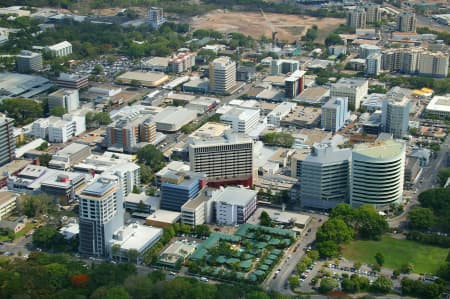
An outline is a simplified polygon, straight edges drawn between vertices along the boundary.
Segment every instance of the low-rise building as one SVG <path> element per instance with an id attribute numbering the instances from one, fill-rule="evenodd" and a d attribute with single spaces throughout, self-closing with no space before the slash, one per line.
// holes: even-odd
<path id="1" fill-rule="evenodd" d="M 234 107 L 228 111 L 220 116 L 220 120 L 224 123 L 230 125 L 233 132 L 240 133 L 247 133 L 251 130 L 258 124 L 259 120 L 259 110 L 253 109 L 246 109 Z"/>
<path id="2" fill-rule="evenodd" d="M 72 143 L 63 149 L 55 153 L 49 163 L 49 168 L 59 169 L 66 170 L 85 159 L 92 154 L 89 146 L 84 144 L 76 143 Z"/>
<path id="3" fill-rule="evenodd" d="M 246 222 L 256 210 L 257 192 L 254 190 L 236 187 L 229 187 L 213 191 L 211 200 L 215 203 L 215 207 L 216 223 L 223 225 L 234 225 L 246 223 Z"/>
<path id="4" fill-rule="evenodd" d="M 67 112 L 71 112 L 79 108 L 80 104 L 79 103 L 79 93 L 77 89 L 60 89 L 48 95 L 48 105 L 49 111 L 57 107 L 61 107 Z"/>
<path id="5" fill-rule="evenodd" d="M 61 88 L 76 89 L 80 89 L 88 86 L 89 81 L 88 80 L 88 76 L 84 76 L 75 74 L 64 73 L 60 73 L 59 77 L 57 78 L 55 82 L 57 86 Z"/>
<path id="6" fill-rule="evenodd" d="M 21 73 L 27 73 L 41 71 L 43 68 L 43 62 L 42 55 L 43 54 L 29 51 L 22 50 L 16 57 L 16 59 L 17 71 Z"/>
<path id="7" fill-rule="evenodd" d="M 267 120 L 268 124 L 276 126 L 280 126 L 281 122 L 281 120 L 294 110 L 297 105 L 295 104 L 297 103 L 288 102 L 284 102 L 276 106 L 276 108 L 271 111 L 267 116 Z"/>
<path id="8" fill-rule="evenodd" d="M 116 80 L 124 84 L 133 85 L 135 84 L 140 86 L 151 87 L 157 87 L 163 84 L 169 80 L 169 78 L 166 74 L 159 72 L 147 72 L 135 71 L 131 71 L 123 74 L 117 77 Z"/>
<path id="9" fill-rule="evenodd" d="M 196 119 L 197 115 L 196 111 L 181 107 L 167 107 L 162 111 L 156 115 L 155 115 L 153 119 L 156 123 L 156 127 L 158 131 L 167 132 L 175 132 L 181 129 L 185 125 L 191 122 Z"/>
<path id="10" fill-rule="evenodd" d="M 208 212 L 208 202 L 210 198 L 208 195 L 207 191 L 203 190 L 199 192 L 197 197 L 193 199 L 186 202 L 181 208 L 181 222 L 192 227 L 206 223 L 208 218 L 207 216 Z"/>
<path id="11" fill-rule="evenodd" d="M 2 191 L 1 193 L 0 191 L 0 220 L 2 220 L 8 216 L 15 211 L 17 202 L 17 196 L 15 193 L 6 191 Z"/>
<path id="12" fill-rule="evenodd" d="M 71 43 L 67 41 L 65 41 L 46 47 L 45 50 L 49 52 L 52 56 L 57 57 L 62 57 L 67 56 L 72 54 L 72 45 Z"/>
<path id="13" fill-rule="evenodd" d="M 450 95 L 445 95 L 447 96 L 434 96 L 427 106 L 425 111 L 428 116 L 435 116 L 441 118 L 446 118 L 450 116 Z"/>

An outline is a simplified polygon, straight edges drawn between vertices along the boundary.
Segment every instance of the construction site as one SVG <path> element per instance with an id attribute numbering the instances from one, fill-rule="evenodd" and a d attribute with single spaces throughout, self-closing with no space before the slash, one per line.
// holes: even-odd
<path id="1" fill-rule="evenodd" d="M 291 43 L 296 41 L 306 34 L 307 30 L 314 25 L 318 26 L 319 32 L 318 41 L 323 41 L 326 36 L 341 24 L 344 24 L 345 20 L 337 18 L 318 18 L 306 16 L 280 14 L 259 12 L 232 12 L 224 10 L 216 10 L 201 16 L 193 17 L 191 24 L 193 29 L 210 29 L 225 33 L 237 32 L 257 38 L 264 36 L 268 38 L 273 38 L 275 33 L 277 40 L 283 41 Z"/>

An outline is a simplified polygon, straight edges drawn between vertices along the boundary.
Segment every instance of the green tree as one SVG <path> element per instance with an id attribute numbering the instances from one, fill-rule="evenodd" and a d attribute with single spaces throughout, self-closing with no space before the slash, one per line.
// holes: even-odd
<path id="1" fill-rule="evenodd" d="M 96 64 L 93 69 L 92 72 L 92 74 L 97 75 L 103 74 L 104 70 L 102 66 L 103 65 L 97 64 Z"/>
<path id="2" fill-rule="evenodd" d="M 148 277 L 140 275 L 135 275 L 137 276 L 131 276 L 126 279 L 124 283 L 124 287 L 125 289 L 132 298 L 148 299 L 152 299 L 152 295 L 151 291 L 154 286 L 152 282 Z M 153 271 L 149 273 L 153 273 L 155 271 Z"/>
<path id="3" fill-rule="evenodd" d="M 328 241 L 317 242 L 316 247 L 320 254 L 320 256 L 325 258 L 336 257 L 339 255 L 339 248 L 335 241 L 328 240 Z"/>
<path id="4" fill-rule="evenodd" d="M 20 98 L 13 98 L 9 99 L 5 99 L 1 102 L 0 107 L 0 111 L 6 114 L 10 117 L 14 119 L 17 125 L 24 125 L 30 123 L 36 119 L 44 116 L 43 112 L 43 108 L 41 104 L 33 100 Z"/>
<path id="5" fill-rule="evenodd" d="M 320 283 L 319 290 L 320 293 L 325 294 L 326 294 L 338 287 L 338 283 L 335 279 L 329 278 L 323 278 Z"/>
<path id="6" fill-rule="evenodd" d="M 142 193 L 141 192 L 140 188 L 136 185 L 134 185 L 133 188 L 132 193 L 138 194 Z"/>
<path id="7" fill-rule="evenodd" d="M 268 213 L 266 211 L 262 211 L 260 217 L 259 216 L 260 224 L 260 225 L 265 226 L 272 227 L 272 220 Z"/>
<path id="8" fill-rule="evenodd" d="M 383 275 L 380 275 L 373 283 L 371 286 L 371 290 L 378 293 L 387 293 L 391 291 L 393 286 L 393 284 L 392 280 L 387 277 Z"/>
<path id="9" fill-rule="evenodd" d="M 142 148 L 138 149 L 137 156 L 139 163 L 142 163 L 147 166 L 154 172 L 158 171 L 162 168 L 164 167 L 165 163 L 163 154 L 153 145 L 147 145 Z"/>
<path id="10" fill-rule="evenodd" d="M 40 247 L 46 249 L 50 249 L 55 247 L 59 244 L 58 243 L 63 241 L 63 237 L 62 236 L 55 227 L 48 225 L 36 229 L 34 233 L 33 234 L 33 244 L 38 247 Z"/>
<path id="11" fill-rule="evenodd" d="M 39 163 L 42 167 L 43 166 L 47 167 L 52 158 L 52 156 L 51 155 L 47 153 L 44 153 L 39 156 Z"/>
<path id="12" fill-rule="evenodd" d="M 92 294 L 90 298 L 93 299 L 131 299 L 130 295 L 127 292 L 123 287 L 115 286 L 117 287 L 101 287 L 95 290 L 93 294 Z"/>
<path id="13" fill-rule="evenodd" d="M 296 290 L 294 289 L 300 286 L 299 277 L 298 275 L 291 275 L 288 280 L 289 282 L 289 284 L 292 290 Z"/>
<path id="14" fill-rule="evenodd" d="M 438 180 L 439 183 L 442 188 L 445 184 L 448 178 L 450 178 L 450 168 L 443 168 L 441 169 L 440 169 L 437 176 Z"/>
<path id="15" fill-rule="evenodd" d="M 354 233 L 353 229 L 346 224 L 342 219 L 338 218 L 331 218 L 322 225 L 317 232 L 316 238 L 318 242 L 327 241 L 331 240 L 335 242 L 336 244 L 347 243 L 353 239 Z"/>
<path id="16" fill-rule="evenodd" d="M 64 107 L 60 106 L 56 106 L 58 107 L 54 107 L 50 110 L 50 114 L 53 116 L 61 117 L 68 112 L 67 111 Z"/>
<path id="17" fill-rule="evenodd" d="M 375 255 L 375 260 L 376 262 L 380 267 L 383 266 L 384 262 L 385 261 L 384 256 L 381 252 L 377 252 Z"/>
<path id="18" fill-rule="evenodd" d="M 45 141 L 36 149 L 40 151 L 45 151 L 47 150 L 49 146 L 48 142 Z"/>
<path id="19" fill-rule="evenodd" d="M 434 226 L 436 222 L 436 218 L 432 210 L 429 208 L 416 207 L 408 212 L 408 215 L 409 227 L 413 229 L 424 230 L 428 230 Z"/>

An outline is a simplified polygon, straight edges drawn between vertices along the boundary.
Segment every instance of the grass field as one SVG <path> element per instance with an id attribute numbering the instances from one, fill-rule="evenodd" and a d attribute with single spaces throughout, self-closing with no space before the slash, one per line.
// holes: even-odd
<path id="1" fill-rule="evenodd" d="M 435 273 L 448 255 L 448 249 L 426 245 L 407 240 L 399 240 L 384 236 L 381 241 L 355 241 L 343 247 L 342 253 L 345 258 L 354 261 L 371 264 L 375 263 L 374 257 L 377 252 L 381 252 L 384 256 L 385 260 L 384 267 L 392 269 L 399 269 L 403 264 L 412 263 L 414 266 L 414 272 L 419 273 Z"/>

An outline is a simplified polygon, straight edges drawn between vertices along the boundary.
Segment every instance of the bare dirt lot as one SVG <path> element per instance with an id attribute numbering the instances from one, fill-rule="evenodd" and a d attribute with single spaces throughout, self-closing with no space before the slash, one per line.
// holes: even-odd
<path id="1" fill-rule="evenodd" d="M 247 12 L 225 12 L 222 10 L 217 10 L 192 19 L 192 27 L 195 29 L 212 29 L 217 31 L 226 33 L 233 32 L 237 32 L 257 38 L 262 36 L 271 37 L 271 25 L 265 19 L 261 13 Z M 277 38 L 284 41 L 293 42 L 305 34 L 308 28 L 315 24 L 319 29 L 319 41 L 324 39 L 327 34 L 345 22 L 345 19 L 333 18 L 318 18 L 306 16 L 267 13 L 266 14 L 267 19 L 271 22 L 278 33 Z"/>

